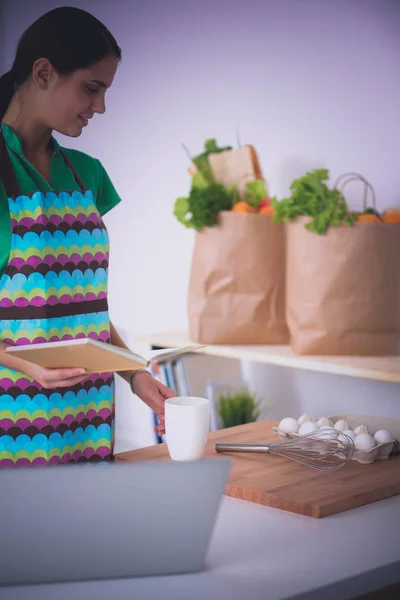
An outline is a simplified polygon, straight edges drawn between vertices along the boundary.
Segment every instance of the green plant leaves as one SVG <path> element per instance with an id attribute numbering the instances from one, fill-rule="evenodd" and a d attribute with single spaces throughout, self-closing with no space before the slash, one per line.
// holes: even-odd
<path id="1" fill-rule="evenodd" d="M 257 421 L 264 411 L 258 398 L 246 389 L 235 393 L 227 392 L 219 395 L 216 406 L 217 413 L 222 421 L 224 429 L 230 427 L 252 422 Z"/>

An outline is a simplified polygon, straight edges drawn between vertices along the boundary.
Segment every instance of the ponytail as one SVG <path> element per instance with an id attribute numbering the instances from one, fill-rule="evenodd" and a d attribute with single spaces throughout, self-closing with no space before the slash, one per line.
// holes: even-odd
<path id="1" fill-rule="evenodd" d="M 0 77 L 0 122 L 4 116 L 13 97 L 15 91 L 16 83 L 15 77 L 13 71 L 8 71 Z"/>

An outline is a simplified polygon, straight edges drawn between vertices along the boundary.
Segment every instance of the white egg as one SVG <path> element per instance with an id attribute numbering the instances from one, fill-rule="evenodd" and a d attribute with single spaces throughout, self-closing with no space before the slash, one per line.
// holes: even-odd
<path id="1" fill-rule="evenodd" d="M 297 421 L 297 422 L 300 427 L 303 423 L 308 422 L 315 422 L 315 419 L 311 414 L 307 413 L 302 414 Z"/>
<path id="2" fill-rule="evenodd" d="M 332 427 L 327 426 L 323 426 L 319 428 L 319 432 L 323 433 L 321 434 L 323 435 L 318 435 L 319 439 L 332 440 L 337 439 L 339 438 L 338 431 L 336 430 Z"/>
<path id="3" fill-rule="evenodd" d="M 342 432 L 349 429 L 349 426 L 346 420 L 340 419 L 342 420 L 339 420 L 335 423 L 334 428 Z"/>
<path id="4" fill-rule="evenodd" d="M 354 442 L 356 449 L 361 450 L 367 451 L 370 450 L 375 447 L 376 443 L 373 437 L 370 435 L 366 433 L 361 433 L 356 436 Z"/>
<path id="5" fill-rule="evenodd" d="M 316 423 L 311 421 L 305 421 L 300 427 L 298 432 L 300 435 L 304 435 L 318 430 L 318 427 Z"/>
<path id="6" fill-rule="evenodd" d="M 330 418 L 325 417 L 321 417 L 317 422 L 317 424 L 320 428 L 323 427 L 328 427 L 333 428 L 333 423 Z"/>
<path id="7" fill-rule="evenodd" d="M 297 433 L 298 429 L 298 424 L 295 418 L 287 417 L 283 419 L 282 419 L 278 425 L 278 429 L 286 433 Z"/>
<path id="8" fill-rule="evenodd" d="M 385 430 L 379 430 L 374 434 L 374 438 L 377 444 L 393 442 L 393 438 L 389 431 Z"/>
<path id="9" fill-rule="evenodd" d="M 338 438 L 341 441 L 345 443 L 350 445 L 349 438 L 354 441 L 356 437 L 356 434 L 351 430 L 349 429 L 342 431 Z"/>
<path id="10" fill-rule="evenodd" d="M 363 424 L 361 425 L 360 425 L 354 429 L 355 434 L 358 435 L 362 433 L 368 434 L 370 433 L 367 426 Z"/>

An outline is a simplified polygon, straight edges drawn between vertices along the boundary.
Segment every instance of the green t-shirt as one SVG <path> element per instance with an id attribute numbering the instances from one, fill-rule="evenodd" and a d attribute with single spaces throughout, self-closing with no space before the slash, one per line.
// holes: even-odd
<path id="1" fill-rule="evenodd" d="M 24 156 L 21 140 L 11 128 L 3 123 L 1 125 L 11 161 L 19 186 L 21 194 L 28 194 L 38 190 L 42 191 L 79 190 L 79 186 L 69 168 L 66 164 L 60 152 L 60 145 L 53 137 L 54 151 L 51 161 L 51 187 L 30 162 Z M 66 148 L 62 148 L 68 157 L 88 189 L 92 190 L 95 203 L 102 216 L 119 203 L 121 199 L 117 193 L 108 175 L 99 160 L 79 151 Z M 8 262 L 11 243 L 11 223 L 7 196 L 2 182 L 0 179 L 0 277 Z"/>

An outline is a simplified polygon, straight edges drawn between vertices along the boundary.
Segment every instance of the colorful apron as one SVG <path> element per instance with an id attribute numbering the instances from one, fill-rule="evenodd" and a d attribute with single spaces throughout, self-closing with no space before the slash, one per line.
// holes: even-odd
<path id="1" fill-rule="evenodd" d="M 31 344 L 88 337 L 110 343 L 110 323 L 108 311 L 107 287 L 109 240 L 105 226 L 94 202 L 92 192 L 87 189 L 66 155 L 61 151 L 64 160 L 72 172 L 82 191 L 38 192 L 21 196 L 0 126 L 0 175 L 7 193 L 12 227 L 12 242 L 8 265 L 0 280 L 0 340 L 13 345 Z M 114 378 L 112 373 L 90 375 L 82 382 L 69 388 L 46 389 L 23 373 L 0 366 L 0 467 L 11 467 L 79 462 L 107 462 L 113 459 L 114 427 Z"/>

